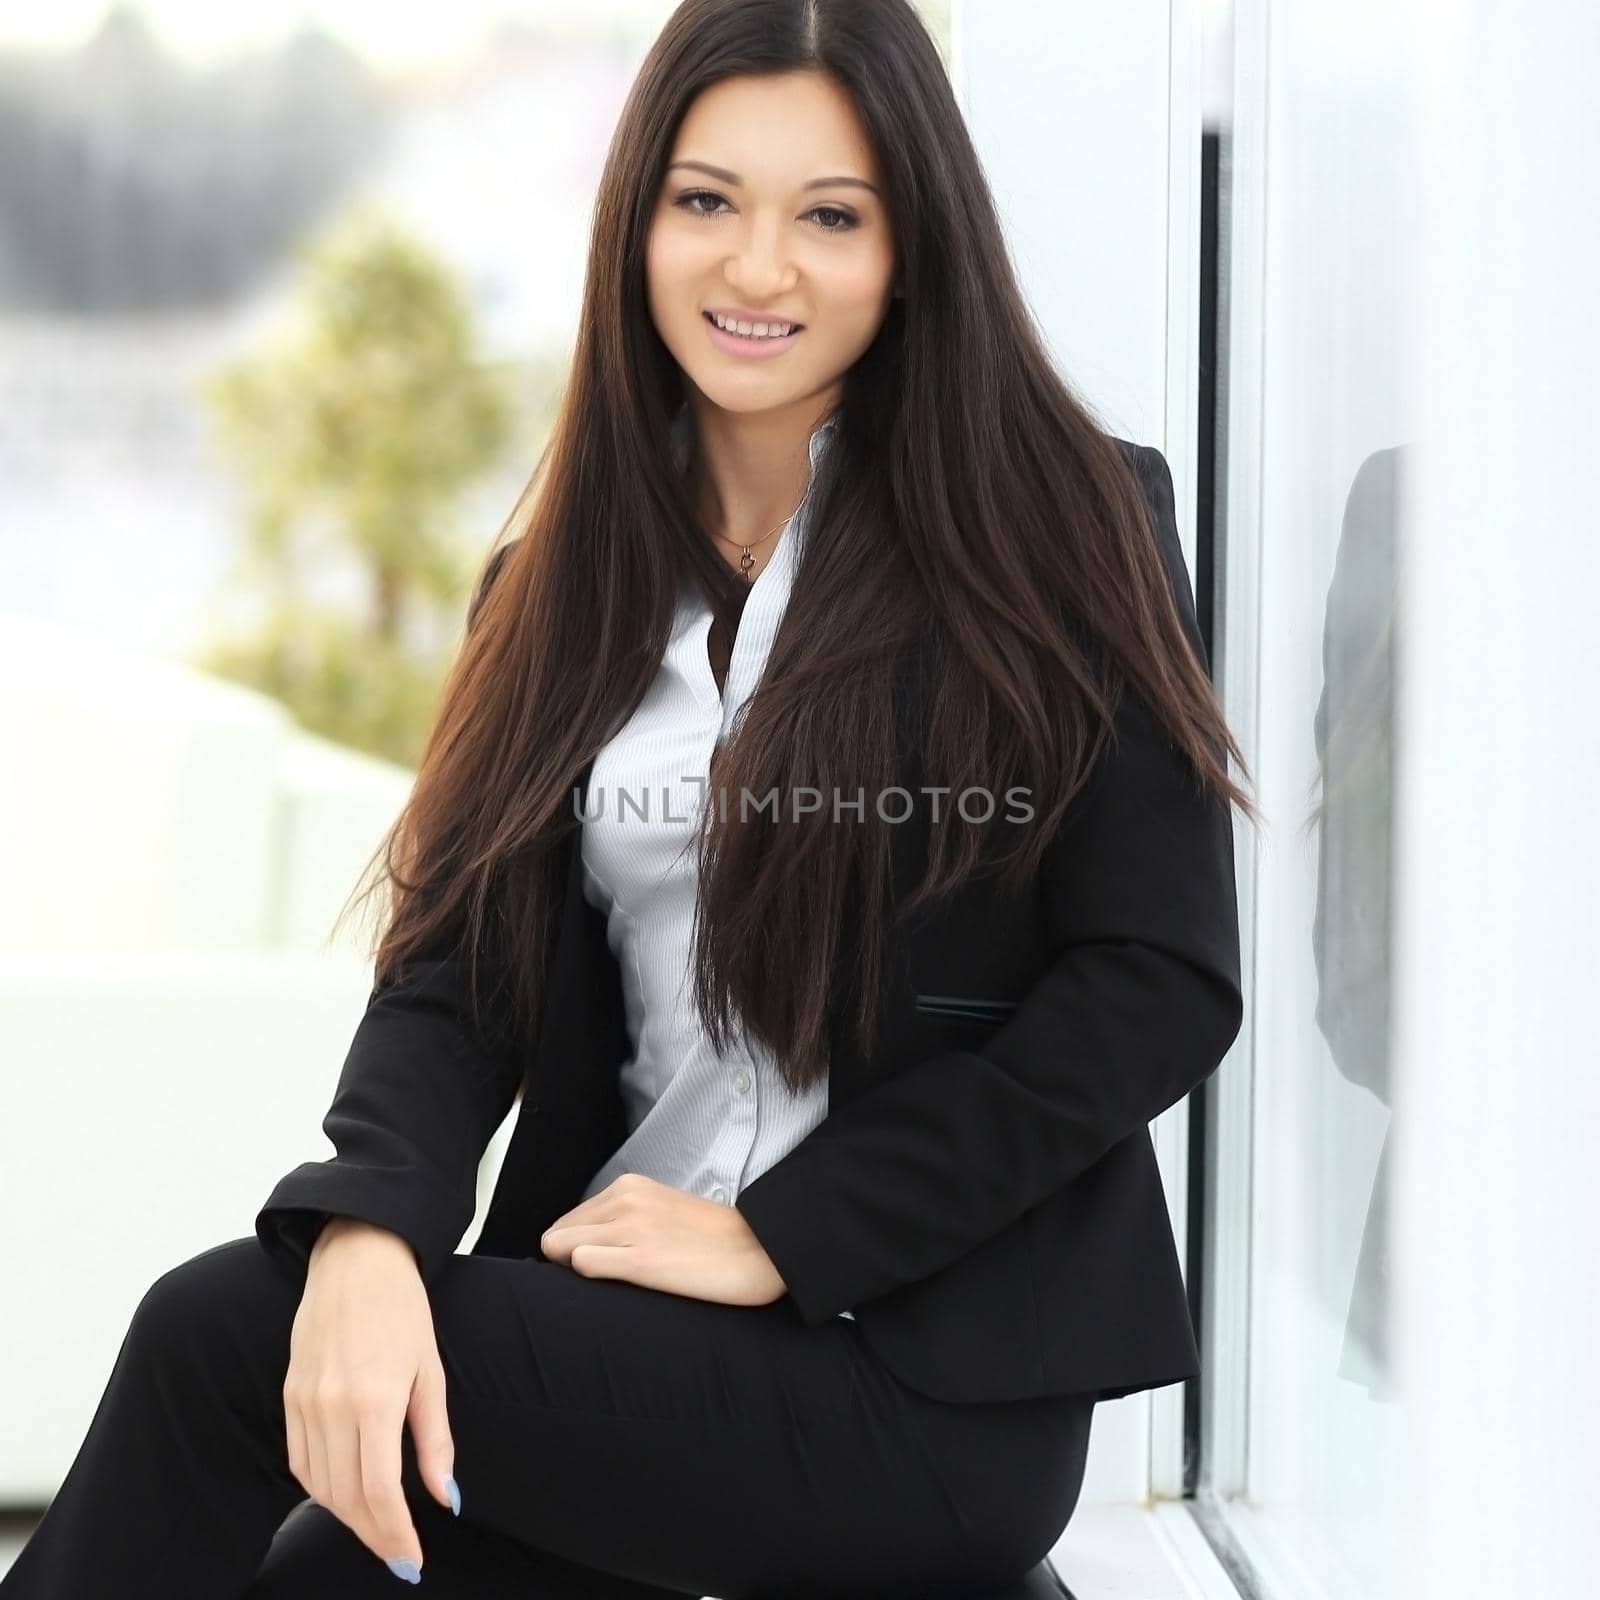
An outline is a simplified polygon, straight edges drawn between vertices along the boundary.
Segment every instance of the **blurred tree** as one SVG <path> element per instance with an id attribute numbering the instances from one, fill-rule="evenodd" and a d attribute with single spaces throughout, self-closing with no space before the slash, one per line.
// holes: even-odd
<path id="1" fill-rule="evenodd" d="M 207 643 L 196 665 L 274 695 L 311 731 L 407 765 L 416 765 L 481 554 L 465 549 L 454 528 L 455 505 L 469 484 L 499 462 L 519 424 L 519 367 L 476 357 L 470 305 L 447 267 L 380 214 L 365 210 L 301 252 L 301 327 L 266 350 L 217 372 L 202 386 L 220 444 L 248 485 L 247 538 L 236 576 L 265 607 L 255 632 L 234 625 Z M 368 593 L 365 611 L 327 601 L 340 567 L 352 568 Z"/>

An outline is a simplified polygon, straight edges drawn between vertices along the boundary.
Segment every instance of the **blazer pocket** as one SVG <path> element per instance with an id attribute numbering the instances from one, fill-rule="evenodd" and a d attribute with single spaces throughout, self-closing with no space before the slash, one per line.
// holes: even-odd
<path id="1" fill-rule="evenodd" d="M 1015 1011 L 1019 1002 L 1015 1000 L 969 996 L 919 994 L 914 997 L 916 1011 L 925 1015 L 984 1023 L 998 1023 Z"/>

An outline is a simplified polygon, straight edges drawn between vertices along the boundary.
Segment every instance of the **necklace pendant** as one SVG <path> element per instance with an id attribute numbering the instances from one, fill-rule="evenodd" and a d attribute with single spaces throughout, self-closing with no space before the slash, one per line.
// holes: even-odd
<path id="1" fill-rule="evenodd" d="M 750 572 L 754 565 L 754 559 L 751 547 L 745 546 L 740 559 L 740 567 L 746 578 L 746 582 L 750 581 Z"/>

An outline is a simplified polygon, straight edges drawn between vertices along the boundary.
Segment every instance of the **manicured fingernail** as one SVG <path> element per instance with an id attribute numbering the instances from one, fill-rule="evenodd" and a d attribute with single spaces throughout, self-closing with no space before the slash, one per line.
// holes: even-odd
<path id="1" fill-rule="evenodd" d="M 445 1485 L 453 1514 L 459 1517 L 461 1501 L 460 1492 L 453 1475 L 446 1477 Z"/>
<path id="2" fill-rule="evenodd" d="M 419 1584 L 421 1580 L 420 1571 L 416 1564 L 407 1559 L 389 1560 L 386 1565 L 396 1576 L 412 1584 Z"/>

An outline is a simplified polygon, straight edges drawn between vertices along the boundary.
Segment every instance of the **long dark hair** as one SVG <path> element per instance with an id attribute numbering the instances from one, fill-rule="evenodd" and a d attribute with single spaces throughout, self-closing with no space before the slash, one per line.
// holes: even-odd
<path id="1" fill-rule="evenodd" d="M 512 1001 L 513 1037 L 526 1040 L 540 1007 L 561 843 L 579 826 L 573 787 L 586 764 L 643 699 L 667 646 L 680 577 L 693 576 L 719 618 L 736 618 L 744 585 L 697 526 L 672 454 L 672 422 L 684 399 L 683 379 L 647 312 L 646 234 L 678 126 L 695 96 L 727 76 L 820 70 L 850 93 L 882 165 L 902 287 L 872 345 L 844 377 L 835 430 L 814 476 L 805 549 L 765 673 L 736 734 L 714 755 L 709 793 L 763 796 L 805 785 L 869 801 L 839 826 L 828 807 L 800 819 L 708 805 L 699 844 L 700 896 L 694 955 L 696 998 L 710 1038 L 723 1049 L 738 1018 L 772 1050 L 793 1092 L 826 1074 L 830 977 L 841 936 L 857 939 L 858 1039 L 870 1038 L 888 919 L 951 889 L 988 858 L 989 832 L 956 818 L 934 830 L 927 874 L 904 909 L 888 904 L 890 828 L 870 798 L 896 785 L 896 691 L 913 651 L 934 664 L 929 715 L 915 737 L 926 781 L 1001 793 L 1001 777 L 1030 787 L 1035 814 L 1002 862 L 1014 885 L 1026 882 L 1099 753 L 1124 686 L 1142 695 L 1205 784 L 1255 814 L 1226 767 L 1244 762 L 1178 617 L 1138 482 L 1116 443 L 1052 365 L 1015 281 L 994 204 L 936 48 L 908 0 L 683 0 L 644 61 L 621 115 L 601 178 L 570 380 L 547 448 L 504 530 L 514 532 L 453 665 L 409 801 L 381 847 L 392 913 L 376 957 L 379 987 L 423 954 L 471 952 L 476 1005 L 483 957 Z M 860 927 L 841 927 L 853 874 L 862 896 Z"/>

